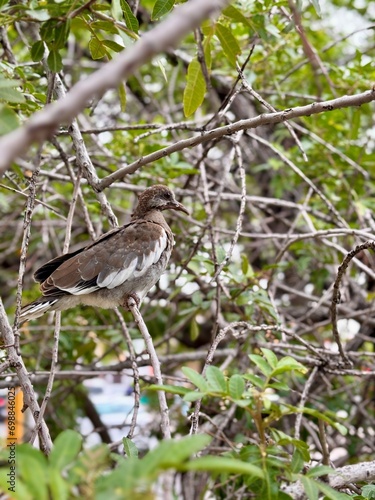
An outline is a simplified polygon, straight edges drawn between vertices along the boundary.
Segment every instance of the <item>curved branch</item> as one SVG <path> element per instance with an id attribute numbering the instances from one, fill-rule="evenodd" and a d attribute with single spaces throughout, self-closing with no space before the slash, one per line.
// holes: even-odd
<path id="1" fill-rule="evenodd" d="M 39 425 L 39 437 L 42 451 L 47 455 L 51 452 L 52 446 L 52 442 L 47 425 L 43 419 L 39 422 L 40 407 L 36 398 L 35 397 L 35 393 L 28 373 L 22 358 L 17 352 L 15 345 L 15 338 L 7 317 L 1 298 L 0 299 L 0 332 L 4 341 L 7 350 L 10 367 L 14 368 L 17 374 L 18 379 L 24 395 L 24 399 L 25 403 L 30 409 L 36 424 Z"/>
<path id="2" fill-rule="evenodd" d="M 183 140 L 145 156 L 107 176 L 98 183 L 97 188 L 99 191 L 108 187 L 114 182 L 123 178 L 125 175 L 133 173 L 143 166 L 150 163 L 167 156 L 174 152 L 180 151 L 216 139 L 218 139 L 242 130 L 251 129 L 261 126 L 279 123 L 298 117 L 311 115 L 343 108 L 358 106 L 375 100 L 375 88 L 362 93 L 351 96 L 343 96 L 339 98 L 322 102 L 316 102 L 308 105 L 292 108 L 277 112 L 261 114 L 253 118 L 243 120 L 221 127 L 216 128 L 187 139 Z"/>
<path id="3" fill-rule="evenodd" d="M 375 480 L 375 461 L 365 462 L 357 464 L 342 467 L 335 470 L 330 474 L 327 475 L 329 485 L 333 488 L 338 490 L 344 488 L 352 483 L 363 482 L 369 483 Z M 282 489 L 284 492 L 292 496 L 293 500 L 302 500 L 307 498 L 302 485 L 299 481 Z"/>
<path id="4" fill-rule="evenodd" d="M 375 241 L 368 241 L 355 247 L 352 251 L 348 253 L 339 267 L 335 281 L 333 285 L 333 291 L 332 296 L 331 307 L 332 333 L 337 345 L 341 356 L 343 360 L 347 365 L 351 366 L 352 364 L 350 360 L 344 350 L 342 346 L 338 330 L 337 323 L 337 306 L 340 302 L 340 285 L 343 277 L 351 261 L 356 255 L 362 251 L 370 248 L 375 251 Z"/>

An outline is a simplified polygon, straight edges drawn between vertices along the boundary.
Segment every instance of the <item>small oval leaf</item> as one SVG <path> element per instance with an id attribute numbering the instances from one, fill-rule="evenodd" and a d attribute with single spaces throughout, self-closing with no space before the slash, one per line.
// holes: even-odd
<path id="1" fill-rule="evenodd" d="M 197 59 L 193 59 L 190 63 L 188 67 L 187 78 L 187 84 L 185 88 L 183 97 L 184 113 L 186 117 L 187 117 L 194 113 L 199 107 L 203 102 L 206 90 L 206 85 L 200 65 Z"/>
<path id="2" fill-rule="evenodd" d="M 63 69 L 62 59 L 60 53 L 56 50 L 51 50 L 47 58 L 47 62 L 49 69 L 53 72 L 57 73 Z"/>
<path id="3" fill-rule="evenodd" d="M 210 366 L 207 368 L 206 375 L 207 379 L 210 389 L 214 391 L 215 392 L 227 392 L 227 386 L 225 378 L 223 374 L 220 369 L 214 366 Z"/>
<path id="4" fill-rule="evenodd" d="M 43 41 L 41 40 L 40 40 L 36 42 L 31 46 L 30 53 L 31 57 L 34 62 L 38 62 L 41 61 L 45 53 L 45 46 Z"/>

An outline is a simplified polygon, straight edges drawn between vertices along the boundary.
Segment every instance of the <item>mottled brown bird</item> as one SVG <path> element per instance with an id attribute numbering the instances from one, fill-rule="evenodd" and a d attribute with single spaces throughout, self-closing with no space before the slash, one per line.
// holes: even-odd
<path id="1" fill-rule="evenodd" d="M 34 279 L 39 283 L 43 296 L 21 309 L 20 322 L 37 318 L 48 311 L 61 311 L 81 304 L 109 309 L 119 306 L 126 306 L 129 296 L 133 297 L 139 305 L 147 293 L 158 280 L 168 264 L 174 243 L 173 234 L 162 214 L 163 210 L 171 209 L 189 213 L 181 203 L 177 202 L 173 193 L 167 186 L 156 185 L 147 189 L 140 195 L 137 206 L 128 224 L 110 231 L 103 235 L 96 241 L 74 252 L 62 255 L 48 262 L 35 272 Z"/>

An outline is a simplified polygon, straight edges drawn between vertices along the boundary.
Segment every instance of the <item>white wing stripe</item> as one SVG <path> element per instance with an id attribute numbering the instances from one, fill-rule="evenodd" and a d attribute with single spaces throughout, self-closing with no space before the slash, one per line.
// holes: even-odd
<path id="1" fill-rule="evenodd" d="M 147 255 L 143 253 L 138 259 L 134 258 L 126 268 L 115 269 L 103 278 L 105 274 L 103 271 L 99 273 L 97 280 L 97 285 L 86 288 L 82 284 L 71 288 L 59 288 L 73 295 L 82 295 L 90 293 L 102 288 L 112 289 L 124 284 L 130 277 L 137 278 L 143 276 L 150 268 L 154 264 L 158 262 L 163 252 L 167 248 L 168 240 L 167 234 L 164 230 L 162 235 L 155 243 L 155 249 Z"/>
<path id="2" fill-rule="evenodd" d="M 94 286 L 86 288 L 83 286 L 79 286 L 72 288 L 68 288 L 56 287 L 59 288 L 61 290 L 65 291 L 73 295 L 82 295 L 90 293 L 94 291 L 98 290 L 98 286 Z"/>
<path id="3" fill-rule="evenodd" d="M 159 260 L 163 251 L 164 251 L 167 246 L 167 233 L 164 231 L 163 235 L 158 241 L 155 249 L 154 254 L 153 264 L 157 263 Z"/>
<path id="4" fill-rule="evenodd" d="M 133 273 L 135 269 L 137 261 L 135 258 L 130 265 L 130 266 L 125 269 L 120 270 L 113 279 L 111 283 L 107 286 L 108 289 L 112 289 L 124 283 Z"/>
<path id="5" fill-rule="evenodd" d="M 115 269 L 110 273 L 103 279 L 104 272 L 100 272 L 97 279 L 97 283 L 99 287 L 103 288 L 108 287 L 108 286 L 119 272 L 118 269 Z"/>

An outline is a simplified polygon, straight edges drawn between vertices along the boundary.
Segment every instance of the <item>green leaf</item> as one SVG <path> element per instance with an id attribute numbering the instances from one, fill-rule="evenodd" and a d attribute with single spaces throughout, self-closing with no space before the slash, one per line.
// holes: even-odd
<path id="1" fill-rule="evenodd" d="M 162 390 L 169 393 L 181 395 L 184 395 L 193 391 L 185 387 L 180 386 L 168 385 L 169 384 L 158 385 L 154 384 L 147 387 L 147 390 L 152 391 L 158 391 Z"/>
<path id="2" fill-rule="evenodd" d="M 192 391 L 185 394 L 185 396 L 183 398 L 184 401 L 189 402 L 193 402 L 203 398 L 205 395 L 206 397 L 207 392 L 196 391 Z"/>
<path id="3" fill-rule="evenodd" d="M 206 90 L 206 84 L 202 72 L 200 64 L 195 57 L 190 63 L 188 67 L 187 76 L 187 83 L 184 92 L 183 99 L 184 111 L 185 117 L 188 117 L 196 111 L 200 106 L 203 102 Z"/>
<path id="4" fill-rule="evenodd" d="M 136 446 L 132 440 L 128 438 L 124 437 L 123 440 L 124 450 L 128 458 L 138 458 L 138 450 Z"/>
<path id="5" fill-rule="evenodd" d="M 203 377 L 203 376 L 194 370 L 188 367 L 182 367 L 182 371 L 185 376 L 202 392 L 207 392 L 208 390 L 208 386 L 207 382 Z"/>
<path id="6" fill-rule="evenodd" d="M 231 5 L 230 5 L 222 11 L 222 14 L 227 17 L 228 17 L 234 21 L 236 21 L 244 24 L 248 26 L 251 26 L 248 19 L 242 14 L 240 10 L 235 7 Z"/>
<path id="7" fill-rule="evenodd" d="M 121 0 L 120 4 L 121 4 L 122 9 L 125 22 L 126 26 L 132 31 L 136 33 L 138 33 L 139 29 L 139 24 L 137 18 L 136 18 L 131 10 L 130 6 L 128 4 L 125 0 Z"/>
<path id="8" fill-rule="evenodd" d="M 295 450 L 292 457 L 291 466 L 291 472 L 293 473 L 297 473 L 301 472 L 304 466 L 304 459 L 302 454 L 300 450 L 296 449 Z"/>
<path id="9" fill-rule="evenodd" d="M 204 52 L 204 56 L 206 64 L 208 71 L 210 71 L 212 64 L 212 53 L 211 55 L 212 50 L 212 46 L 211 41 L 213 33 L 213 29 L 211 34 L 207 36 L 206 36 L 203 44 Z"/>
<path id="10" fill-rule="evenodd" d="M 64 48 L 68 38 L 70 30 L 70 20 L 68 20 L 68 21 L 57 24 L 55 28 L 54 47 L 55 49 L 59 49 Z"/>
<path id="11" fill-rule="evenodd" d="M 91 27 L 94 29 L 99 29 L 107 32 L 108 33 L 114 34 L 118 34 L 119 32 L 113 21 L 107 21 L 99 20 L 92 23 L 91 22 Z"/>
<path id="12" fill-rule="evenodd" d="M 264 472 L 258 467 L 249 463 L 241 461 L 241 460 L 223 457 L 209 456 L 204 456 L 191 461 L 182 466 L 182 470 L 206 471 L 219 473 L 219 474 L 223 473 L 246 474 L 262 479 L 264 478 Z"/>
<path id="13" fill-rule="evenodd" d="M 28 487 L 24 483 L 20 478 L 16 478 L 16 485 L 14 493 L 13 491 L 11 497 L 5 497 L 14 500 L 35 500 L 36 497 L 31 494 Z M 0 491 L 8 491 L 9 486 L 11 485 L 6 482 L 10 479 L 6 475 L 10 471 L 6 469 L 0 469 Z"/>
<path id="14" fill-rule="evenodd" d="M 174 468 L 194 454 L 206 447 L 211 442 L 211 437 L 203 434 L 197 434 L 199 435 L 187 436 L 177 440 L 167 440 L 162 442 L 154 449 L 147 454 L 141 461 L 142 472 L 147 474 L 148 471 L 153 471 L 160 469 Z"/>
<path id="15" fill-rule="evenodd" d="M 290 387 L 287 383 L 281 382 L 274 382 L 268 384 L 268 387 L 273 388 L 279 391 L 284 391 L 288 392 L 290 391 Z"/>
<path id="16" fill-rule="evenodd" d="M 273 36 L 280 38 L 280 32 L 278 28 L 275 25 L 271 24 L 267 24 L 266 27 L 266 31 Z"/>
<path id="17" fill-rule="evenodd" d="M 362 491 L 362 495 L 366 498 L 370 500 L 374 500 L 375 498 L 375 485 L 373 484 L 371 485 L 366 485 L 361 487 Z"/>
<path id="18" fill-rule="evenodd" d="M 319 496 L 319 489 L 318 489 L 316 481 L 305 476 L 301 476 L 300 480 L 304 488 L 308 500 L 318 500 Z"/>
<path id="19" fill-rule="evenodd" d="M 190 339 L 194 341 L 195 340 L 198 338 L 199 334 L 199 328 L 196 320 L 195 317 L 194 317 L 190 323 Z"/>
<path id="20" fill-rule="evenodd" d="M 227 391 L 227 386 L 226 381 L 223 374 L 220 369 L 214 366 L 208 366 L 206 373 L 206 377 L 209 385 L 209 388 L 215 392 L 222 392 L 226 393 Z"/>
<path id="21" fill-rule="evenodd" d="M 89 48 L 91 56 L 94 60 L 100 59 L 104 57 L 107 53 L 106 49 L 102 41 L 101 41 L 96 37 L 92 37 L 89 42 Z"/>
<path id="22" fill-rule="evenodd" d="M 0 75 L 0 88 L 6 88 L 19 87 L 21 83 L 19 80 L 14 79 L 10 79 L 4 78 Z"/>
<path id="23" fill-rule="evenodd" d="M 228 386 L 229 388 L 229 392 L 230 396 L 234 399 L 241 399 L 243 393 L 245 389 L 245 383 L 243 377 L 237 374 L 234 375 L 230 377 Z"/>
<path id="24" fill-rule="evenodd" d="M 123 14 L 123 9 L 121 5 L 121 1 L 119 0 L 112 0 L 111 3 L 111 13 L 113 18 L 118 21 L 122 20 Z M 98 4 L 96 3 L 94 3 L 94 6 Z"/>
<path id="25" fill-rule="evenodd" d="M 7 102 L 16 103 L 23 103 L 25 102 L 25 98 L 22 92 L 21 92 L 17 89 L 9 87 L 0 87 L 0 100 L 3 100 Z"/>
<path id="26" fill-rule="evenodd" d="M 259 355 L 255 354 L 250 354 L 249 357 L 251 360 L 259 369 L 265 376 L 269 377 L 272 371 L 272 369 L 263 357 Z"/>
<path id="27" fill-rule="evenodd" d="M 306 476 L 314 478 L 319 477 L 323 475 L 332 474 L 334 471 L 335 470 L 328 466 L 317 466 L 310 469 L 306 472 Z"/>
<path id="28" fill-rule="evenodd" d="M 274 369 L 276 366 L 278 362 L 278 359 L 276 355 L 270 350 L 265 348 L 261 348 L 261 350 L 269 365 Z"/>
<path id="29" fill-rule="evenodd" d="M 125 82 L 121 82 L 118 88 L 120 103 L 120 107 L 122 112 L 125 112 L 126 108 L 127 97 L 126 94 L 126 87 Z"/>
<path id="30" fill-rule="evenodd" d="M 156 20 L 163 16 L 169 12 L 170 12 L 173 7 L 175 3 L 175 0 L 156 0 L 153 9 L 151 16 L 151 20 Z"/>
<path id="31" fill-rule="evenodd" d="M 217 22 L 215 33 L 219 40 L 222 47 L 223 51 L 227 58 L 230 63 L 234 66 L 236 65 L 237 56 L 241 53 L 240 47 L 236 39 L 228 28 L 221 24 Z"/>
<path id="32" fill-rule="evenodd" d="M 319 489 L 328 499 L 333 500 L 348 500 L 353 498 L 353 497 L 343 493 L 338 492 L 327 484 L 320 481 L 316 483 Z"/>
<path id="33" fill-rule="evenodd" d="M 255 375 L 251 374 L 245 374 L 244 377 L 244 379 L 248 380 L 254 385 L 259 388 L 264 389 L 265 385 L 265 381 L 259 377 Z"/>
<path id="34" fill-rule="evenodd" d="M 54 30 L 56 25 L 56 21 L 54 20 L 48 20 L 47 22 L 43 23 L 40 29 L 40 35 L 43 41 L 46 42 L 51 42 L 54 40 L 55 32 Z"/>
<path id="35" fill-rule="evenodd" d="M 241 268 L 243 275 L 249 278 L 253 278 L 254 276 L 254 272 L 248 260 L 248 258 L 246 254 L 241 254 Z"/>
<path id="36" fill-rule="evenodd" d="M 33 498 L 39 498 L 42 500 L 48 500 L 47 475 L 47 460 L 41 452 L 28 444 L 23 444 L 16 447 L 16 458 L 17 472 L 22 478 L 23 483 L 27 486 L 28 491 L 31 493 Z M 18 480 L 16 483 L 16 491 L 18 488 Z"/>
<path id="37" fill-rule="evenodd" d="M 69 496 L 69 490 L 70 488 L 68 483 L 61 474 L 60 470 L 54 469 L 49 469 L 49 486 L 51 490 L 51 498 L 62 500 L 68 500 Z"/>
<path id="38" fill-rule="evenodd" d="M 159 58 L 160 59 L 156 59 L 155 63 L 156 62 L 163 76 L 165 81 L 167 82 L 168 80 L 164 65 L 161 59 Z"/>
<path id="39" fill-rule="evenodd" d="M 47 62 L 49 69 L 53 72 L 57 73 L 63 69 L 62 59 L 60 53 L 56 50 L 51 50 L 47 58 Z"/>
<path id="40" fill-rule="evenodd" d="M 318 16 L 321 17 L 321 10 L 319 2 L 319 0 L 309 0 L 310 2 L 313 6 Z"/>
<path id="41" fill-rule="evenodd" d="M 324 414 L 317 410 L 312 408 L 304 407 L 301 409 L 289 404 L 284 403 L 285 407 L 289 409 L 294 413 L 301 413 L 310 415 L 322 420 L 330 425 L 339 431 L 343 435 L 347 435 L 347 430 L 345 426 L 335 421 L 326 414 Z"/>
<path id="42" fill-rule="evenodd" d="M 36 42 L 31 46 L 30 53 L 31 57 L 34 62 L 38 62 L 41 61 L 45 53 L 45 45 L 43 41 L 44 40 L 40 40 Z"/>
<path id="43" fill-rule="evenodd" d="M 82 445 L 82 436 L 77 432 L 70 430 L 65 430 L 56 437 L 50 456 L 50 463 L 52 467 L 57 469 L 57 470 L 61 471 L 75 459 L 81 449 Z"/>
<path id="44" fill-rule="evenodd" d="M 111 40 L 104 40 L 102 41 L 103 45 L 116 52 L 121 52 L 123 49 L 124 51 L 124 46 L 121 45 Z"/>
<path id="45" fill-rule="evenodd" d="M 306 373 L 308 371 L 307 368 L 293 358 L 289 356 L 286 356 L 278 361 L 276 367 L 273 367 L 274 369 L 271 376 L 274 377 L 282 373 L 292 371 L 298 371 L 302 373 Z"/>
<path id="46" fill-rule="evenodd" d="M 10 132 L 15 129 L 19 126 L 19 119 L 17 114 L 9 106 L 0 105 L 0 135 L 4 135 Z"/>

